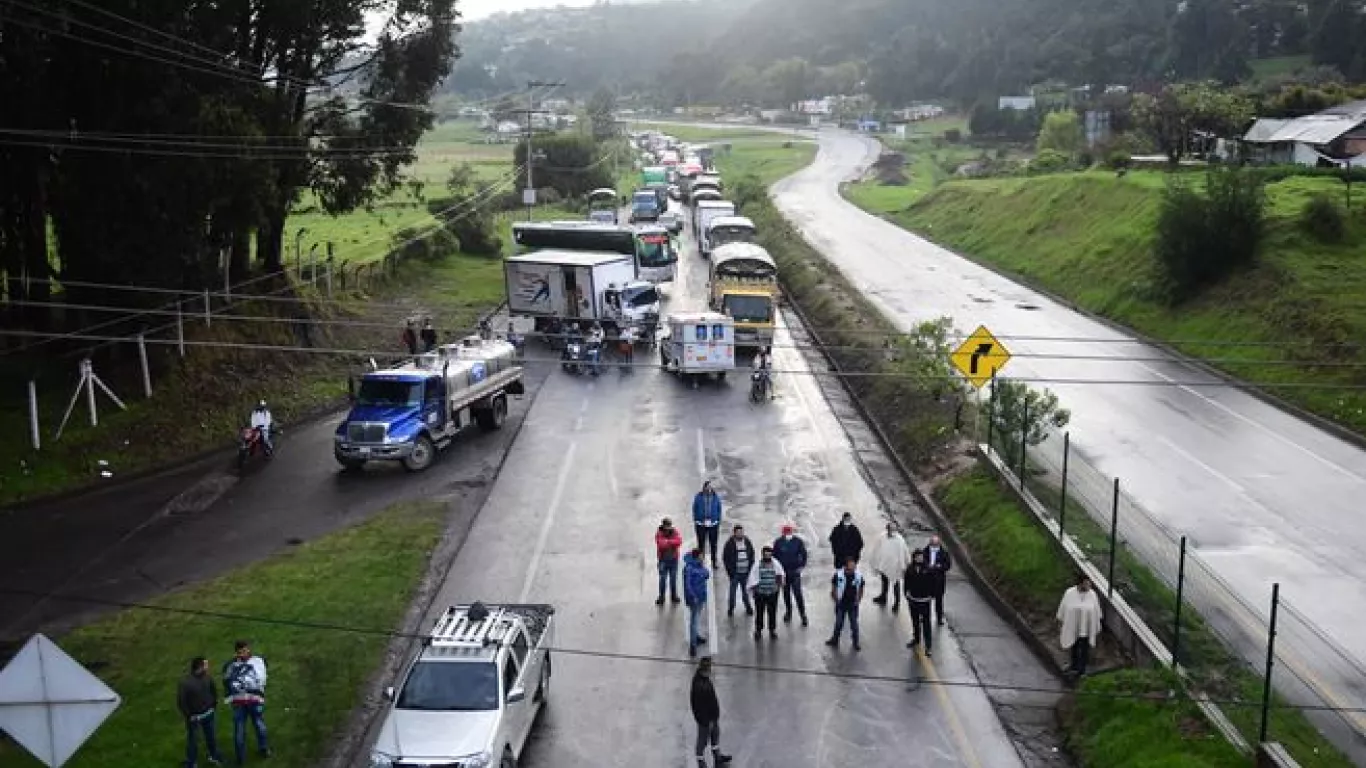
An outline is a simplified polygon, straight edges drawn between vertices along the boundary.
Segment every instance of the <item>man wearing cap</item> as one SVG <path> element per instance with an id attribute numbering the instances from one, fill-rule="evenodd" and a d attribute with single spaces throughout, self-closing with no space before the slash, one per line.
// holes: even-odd
<path id="1" fill-rule="evenodd" d="M 679 559 L 682 543 L 681 533 L 674 527 L 670 518 L 665 516 L 655 534 L 655 542 L 657 553 L 657 567 L 659 579 L 657 605 L 663 605 L 667 588 L 673 603 L 677 604 L 680 600 L 677 593 L 677 579 Z"/>
<path id="2" fill-rule="evenodd" d="M 782 592 L 785 611 L 783 621 L 791 622 L 792 606 L 794 597 L 802 626 L 808 626 L 808 622 L 801 581 L 802 570 L 807 563 L 808 554 L 805 542 L 795 533 L 795 526 L 790 522 L 782 527 L 782 535 L 773 542 L 772 549 L 775 560 L 781 565 L 785 575 L 782 586 Z"/>
<path id="3" fill-rule="evenodd" d="M 747 588 L 753 595 L 757 610 L 755 618 L 754 639 L 759 640 L 762 634 L 766 616 L 771 639 L 776 637 L 776 611 L 778 595 L 785 581 L 784 567 L 773 557 L 773 547 L 763 546 L 760 559 L 749 572 Z"/>

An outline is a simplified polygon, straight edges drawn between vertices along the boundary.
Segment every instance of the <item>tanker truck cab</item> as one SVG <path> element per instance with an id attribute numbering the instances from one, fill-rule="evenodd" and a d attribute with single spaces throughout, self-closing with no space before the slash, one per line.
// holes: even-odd
<path id="1" fill-rule="evenodd" d="M 470 336 L 458 344 L 445 345 L 402 366 L 366 373 L 358 385 L 351 410 L 334 433 L 334 456 L 347 470 L 358 470 L 370 461 L 399 461 L 410 471 L 424 471 L 434 462 L 436 451 L 448 445 L 463 428 L 476 423 L 487 432 L 501 428 L 508 413 L 507 395 L 523 394 L 522 368 L 513 344 Z"/>

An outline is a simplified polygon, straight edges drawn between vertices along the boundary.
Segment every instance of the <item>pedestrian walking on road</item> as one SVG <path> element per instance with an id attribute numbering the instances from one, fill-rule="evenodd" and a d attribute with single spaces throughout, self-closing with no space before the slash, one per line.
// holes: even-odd
<path id="1" fill-rule="evenodd" d="M 180 681 L 177 693 L 177 705 L 186 725 L 186 768 L 196 768 L 198 755 L 198 735 L 202 733 L 207 761 L 211 765 L 221 765 L 221 756 L 217 745 L 215 729 L 215 714 L 218 697 L 216 684 L 208 672 L 208 660 L 203 657 L 196 657 L 190 662 L 189 674 Z"/>
<path id="2" fill-rule="evenodd" d="M 887 522 L 886 535 L 876 542 L 872 556 L 872 565 L 880 576 L 881 588 L 880 594 L 872 600 L 875 604 L 886 605 L 889 586 L 891 584 L 894 597 L 892 611 L 897 613 L 901 600 L 902 576 L 910 560 L 909 548 L 893 522 Z"/>
<path id="3" fill-rule="evenodd" d="M 718 532 L 721 520 L 722 510 L 721 500 L 712 487 L 710 481 L 705 481 L 693 501 L 692 512 L 698 540 L 698 546 L 703 557 L 709 550 L 713 569 L 718 568 Z"/>
<path id="4" fill-rule="evenodd" d="M 720 716 L 719 702 L 712 679 L 712 662 L 710 657 L 704 657 L 699 662 L 692 681 L 690 696 L 690 702 L 693 715 L 698 726 L 698 734 L 695 749 L 698 768 L 707 768 L 706 751 L 709 743 L 712 751 L 714 767 L 731 763 L 732 757 L 722 753 L 719 746 L 720 732 L 719 720 Z"/>
<path id="5" fill-rule="evenodd" d="M 677 581 L 679 558 L 682 545 L 682 538 L 680 532 L 674 528 L 671 519 L 666 517 L 662 521 L 655 534 L 655 544 L 657 552 L 658 594 L 656 605 L 663 605 L 665 597 L 666 585 L 672 602 L 676 604 L 680 602 L 677 592 Z"/>
<path id="6" fill-rule="evenodd" d="M 700 548 L 694 548 L 684 559 L 684 599 L 689 610 L 688 627 L 689 656 L 696 656 L 698 645 L 707 643 L 708 638 L 701 634 L 700 623 L 708 595 L 707 583 L 711 574 L 703 563 Z"/>
<path id="7" fill-rule="evenodd" d="M 762 634 L 766 616 L 771 639 L 776 637 L 776 614 L 778 595 L 785 581 L 785 573 L 782 565 L 774 557 L 773 548 L 765 545 L 762 549 L 760 559 L 751 571 L 748 580 L 747 588 L 753 595 L 757 610 L 755 617 L 754 639 L 759 640 Z"/>
<path id="8" fill-rule="evenodd" d="M 840 568 L 850 558 L 859 561 L 864 544 L 860 530 L 854 525 L 851 513 L 845 512 L 840 521 L 832 530 L 828 538 L 834 557 L 835 567 Z"/>
<path id="9" fill-rule="evenodd" d="M 733 616 L 736 604 L 736 592 L 740 592 L 747 615 L 752 616 L 754 612 L 747 586 L 749 575 L 755 561 L 755 554 L 753 544 L 747 537 L 742 526 L 734 525 L 732 537 L 728 539 L 723 551 L 722 560 L 729 579 L 728 606 L 727 616 Z"/>
<path id="10" fill-rule="evenodd" d="M 244 763 L 247 721 L 250 721 L 255 732 L 259 755 L 268 758 L 271 754 L 267 739 L 267 732 L 264 715 L 267 672 L 265 660 L 253 654 L 248 641 L 238 640 L 235 644 L 235 658 L 224 665 L 223 671 L 224 685 L 227 701 L 233 710 L 233 735 L 236 761 L 239 766 Z"/>
<path id="11" fill-rule="evenodd" d="M 430 318 L 426 318 L 420 333 L 423 349 L 424 352 L 430 352 L 434 350 L 437 345 L 437 333 Z"/>
<path id="12" fill-rule="evenodd" d="M 942 627 L 945 623 L 944 612 L 944 598 L 947 581 L 947 574 L 952 566 L 948 552 L 941 547 L 940 538 L 936 536 L 931 536 L 925 549 L 925 560 L 926 566 L 934 577 L 934 608 L 936 624 Z"/>
<path id="13" fill-rule="evenodd" d="M 1083 574 L 1078 579 L 1075 586 L 1068 588 L 1062 598 L 1057 613 L 1057 619 L 1060 623 L 1060 641 L 1062 648 L 1070 650 L 1070 664 L 1067 671 L 1070 676 L 1078 678 L 1086 674 L 1091 650 L 1098 642 L 1101 630 L 1102 611 L 1098 597 L 1089 578 Z"/>
<path id="14" fill-rule="evenodd" d="M 916 550 L 912 555 L 911 564 L 906 568 L 903 579 L 913 630 L 913 637 L 907 644 L 907 648 L 914 648 L 923 641 L 926 657 L 932 657 L 933 634 L 930 613 L 935 587 L 935 578 L 926 563 L 924 550 Z"/>
<path id="15" fill-rule="evenodd" d="M 401 340 L 407 350 L 409 355 L 416 355 L 418 350 L 418 336 L 414 321 L 410 319 L 407 321 L 401 336 Z"/>
<path id="16" fill-rule="evenodd" d="M 785 575 L 782 586 L 782 592 L 785 610 L 783 622 L 791 622 L 793 603 L 795 599 L 802 626 L 808 626 L 808 622 L 801 581 L 802 571 L 807 564 L 808 554 L 805 543 L 795 532 L 795 526 L 789 523 L 783 526 L 782 535 L 775 540 L 772 546 L 775 560 L 781 565 Z"/>
<path id="17" fill-rule="evenodd" d="M 846 618 L 850 625 L 854 651 L 861 651 L 859 625 L 859 606 L 864 594 L 864 577 L 857 571 L 855 558 L 850 557 L 845 560 L 844 567 L 836 571 L 831 582 L 831 597 L 835 604 L 835 624 L 833 634 L 826 644 L 837 648 Z"/>

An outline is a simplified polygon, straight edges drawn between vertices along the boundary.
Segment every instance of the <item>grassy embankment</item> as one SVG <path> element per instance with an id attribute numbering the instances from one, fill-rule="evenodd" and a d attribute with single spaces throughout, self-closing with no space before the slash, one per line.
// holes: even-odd
<path id="1" fill-rule="evenodd" d="M 270 764 L 297 766 L 317 764 L 358 702 L 362 687 L 380 661 L 389 640 L 385 635 L 315 629 L 240 619 L 219 619 L 135 607 L 102 619 L 55 640 L 70 654 L 93 671 L 123 698 L 121 706 L 68 765 L 72 768 L 103 766 L 170 766 L 184 760 L 184 729 L 175 705 L 176 684 L 193 656 L 205 655 L 222 692 L 218 669 L 231 657 L 234 639 L 247 639 L 269 665 L 267 724 L 275 755 Z M 149 603 L 158 607 L 387 631 L 397 628 L 444 527 L 444 505 L 424 502 L 398 505 L 361 524 L 191 588 L 179 590 Z M 220 705 L 217 717 L 217 742 L 226 759 L 232 760 L 231 713 Z M 0 744 L 0 768 L 26 768 L 37 763 L 19 747 Z M 249 734 L 248 748 L 254 750 L 254 737 Z"/>
<path id="2" fill-rule="evenodd" d="M 38 380 L 43 449 L 35 453 L 29 444 L 27 407 L 22 386 L 12 387 L 0 403 L 0 432 L 15 437 L 0 444 L 0 505 L 100 483 L 100 471 L 107 468 L 116 477 L 154 467 L 230 442 L 254 400 L 267 397 L 277 420 L 288 421 L 344 399 L 347 374 L 360 370 L 367 355 L 342 356 L 312 353 L 265 352 L 195 346 L 193 342 L 293 346 L 310 341 L 314 347 L 376 351 L 397 350 L 402 320 L 410 315 L 430 316 L 442 332 L 462 332 L 472 328 L 476 316 L 499 303 L 503 292 L 502 271 L 496 259 L 456 255 L 437 261 L 403 263 L 395 277 L 381 284 L 338 293 L 334 302 L 323 301 L 313 289 L 299 287 L 299 296 L 312 299 L 307 305 L 261 301 L 236 303 L 227 313 L 268 319 L 264 321 L 215 320 L 209 328 L 198 318 L 187 318 L 185 360 L 177 360 L 174 345 L 153 342 L 174 340 L 174 328 L 148 335 L 154 395 L 143 400 L 135 348 L 122 344 L 116 359 L 100 358 L 98 372 L 130 408 L 122 412 L 100 395 L 100 426 L 90 429 L 80 402 L 59 442 L 52 438 L 75 385 L 75 358 L 50 360 L 36 368 L 10 360 L 2 370 L 9 380 L 20 384 L 33 376 Z M 427 228 L 433 220 L 405 189 L 370 210 L 334 217 L 314 211 L 290 217 L 287 240 L 300 225 L 308 228 L 303 245 L 333 239 L 337 258 L 354 264 L 381 258 L 389 249 L 395 232 L 405 227 Z M 413 175 L 428 182 L 427 197 L 444 195 L 444 178 L 452 164 L 469 161 L 490 178 L 511 169 L 511 146 L 480 144 L 467 122 L 440 125 L 421 144 Z M 372 326 L 315 325 L 305 340 L 301 325 L 286 321 L 297 317 L 368 324 Z M 271 293 L 283 284 L 268 280 L 252 287 L 252 293 Z M 154 316 L 147 321 L 153 329 L 174 322 L 174 317 Z M 559 210 L 537 210 L 538 217 L 563 215 Z M 506 231 L 510 214 L 499 223 Z"/>
<path id="3" fill-rule="evenodd" d="M 1366 348 L 1359 343 L 1366 331 L 1366 266 L 1359 257 L 1366 230 L 1357 218 L 1343 244 L 1322 244 L 1304 233 L 1295 218 L 1314 194 L 1327 194 L 1341 204 L 1344 186 L 1333 179 L 1293 177 L 1267 185 L 1270 221 L 1266 246 L 1258 266 L 1233 276 L 1195 300 L 1174 309 L 1166 305 L 1157 286 L 1152 234 L 1164 179 L 1161 172 L 1136 171 L 1123 178 L 1099 171 L 1038 177 L 950 182 L 917 202 L 915 195 L 898 188 L 896 202 L 886 190 L 875 207 L 859 186 L 849 198 L 947 246 L 1060 295 L 1084 308 L 1162 340 L 1239 378 L 1258 383 L 1284 399 L 1360 433 L 1366 433 L 1366 390 L 1301 387 L 1307 384 L 1351 387 L 1366 384 Z"/>

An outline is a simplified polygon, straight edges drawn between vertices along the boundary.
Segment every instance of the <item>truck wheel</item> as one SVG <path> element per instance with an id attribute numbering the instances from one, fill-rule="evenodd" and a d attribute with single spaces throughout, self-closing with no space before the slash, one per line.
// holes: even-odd
<path id="1" fill-rule="evenodd" d="M 509 748 L 505 748 L 502 759 L 499 764 L 499 768 L 517 768 L 517 760 Z"/>
<path id="2" fill-rule="evenodd" d="M 414 444 L 411 454 L 403 460 L 404 468 L 411 472 L 420 472 L 431 466 L 435 457 L 435 447 L 429 436 L 423 435 L 418 437 Z"/>
<path id="3" fill-rule="evenodd" d="M 494 398 L 490 407 L 473 412 L 475 419 L 481 429 L 485 431 L 494 431 L 500 429 L 505 424 L 507 413 L 506 397 L 499 396 Z"/>

